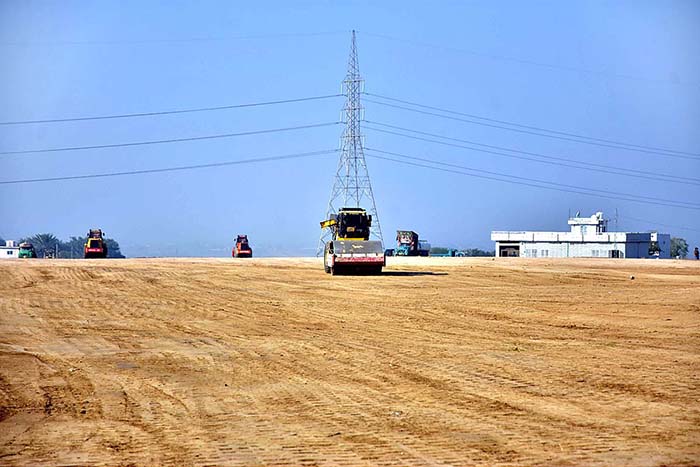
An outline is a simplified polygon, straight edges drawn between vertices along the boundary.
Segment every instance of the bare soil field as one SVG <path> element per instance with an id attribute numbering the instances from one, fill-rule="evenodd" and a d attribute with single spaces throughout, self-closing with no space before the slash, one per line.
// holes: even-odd
<path id="1" fill-rule="evenodd" d="M 0 465 L 279 465 L 365 466 L 370 465 L 637 465 L 700 465 L 700 261 L 414 258 L 391 258 L 382 276 L 331 276 L 324 273 L 319 259 L 264 259 L 9 260 L 0 262 Z"/>

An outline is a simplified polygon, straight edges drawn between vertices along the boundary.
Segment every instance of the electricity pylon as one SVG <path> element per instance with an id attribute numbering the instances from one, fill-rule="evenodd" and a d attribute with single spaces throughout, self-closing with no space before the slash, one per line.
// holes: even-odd
<path id="1" fill-rule="evenodd" d="M 364 154 L 364 144 L 360 126 L 363 110 L 360 99 L 364 81 L 359 74 L 359 64 L 357 54 L 355 30 L 352 30 L 352 40 L 347 73 L 343 83 L 343 90 L 346 95 L 345 105 L 343 109 L 343 119 L 345 127 L 341 136 L 341 152 L 325 219 L 329 219 L 331 215 L 337 213 L 338 208 L 345 207 L 361 207 L 366 209 L 368 213 L 372 215 L 372 223 L 370 238 L 384 242 L 375 201 Z M 324 229 L 321 234 L 318 247 L 317 256 L 323 253 L 325 243 L 333 237 L 330 229 Z"/>

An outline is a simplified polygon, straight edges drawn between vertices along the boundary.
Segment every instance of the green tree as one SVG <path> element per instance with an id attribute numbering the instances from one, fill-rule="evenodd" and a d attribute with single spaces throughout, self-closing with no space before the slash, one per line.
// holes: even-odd
<path id="1" fill-rule="evenodd" d="M 473 249 L 469 249 L 465 250 L 465 256 L 472 257 L 486 257 L 495 256 L 495 252 L 493 251 L 489 251 L 483 250 L 476 248 L 471 248 Z"/>
<path id="2" fill-rule="evenodd" d="M 87 238 L 83 237 L 79 237 L 71 236 L 67 242 L 62 242 L 60 249 L 60 258 L 79 258 L 83 257 L 84 251 L 84 244 Z"/>
<path id="3" fill-rule="evenodd" d="M 71 236 L 69 240 L 65 242 L 61 241 L 54 235 L 50 233 L 38 234 L 28 238 L 21 239 L 20 242 L 28 241 L 32 243 L 39 256 L 42 257 L 48 252 L 52 253 L 58 249 L 58 258 L 82 258 L 84 254 L 84 245 L 86 241 L 86 237 L 80 237 Z M 126 258 L 121 252 L 119 244 L 116 240 L 109 238 L 104 238 L 105 242 L 108 247 L 108 258 Z"/>
<path id="4" fill-rule="evenodd" d="M 39 257 L 43 257 L 48 253 L 55 251 L 57 244 L 60 248 L 60 240 L 54 235 L 50 233 L 44 233 L 40 234 L 37 234 L 31 237 L 19 240 L 21 242 L 28 242 L 32 243 Z"/>
<path id="5" fill-rule="evenodd" d="M 472 248 L 464 250 L 457 250 L 451 249 L 444 247 L 433 247 L 430 251 L 431 254 L 447 254 L 454 251 L 454 256 L 467 257 L 483 257 L 496 256 L 494 251 L 483 250 L 476 248 Z"/>
<path id="6" fill-rule="evenodd" d="M 105 238 L 105 242 L 108 248 L 108 258 L 125 258 L 125 256 L 121 253 L 119 245 L 117 241 L 113 239 L 109 238 Z"/>
<path id="7" fill-rule="evenodd" d="M 688 245 L 685 239 L 676 237 L 672 237 L 671 240 L 671 244 L 670 251 L 671 257 L 675 257 L 686 258 L 688 251 Z"/>
<path id="8" fill-rule="evenodd" d="M 60 252 L 59 256 L 62 258 L 81 258 L 84 254 L 84 245 L 87 241 L 87 237 L 79 237 L 71 236 L 67 242 L 62 242 L 60 246 Z M 125 256 L 121 253 L 119 245 L 117 241 L 113 239 L 104 237 L 106 238 L 104 240 L 107 246 L 108 252 L 108 258 L 125 258 Z"/>

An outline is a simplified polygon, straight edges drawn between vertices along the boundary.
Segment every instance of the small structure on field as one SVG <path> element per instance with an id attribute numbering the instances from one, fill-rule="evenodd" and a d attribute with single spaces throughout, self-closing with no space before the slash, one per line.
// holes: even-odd
<path id="1" fill-rule="evenodd" d="M 507 231 L 492 231 L 491 240 L 495 242 L 496 256 L 507 257 L 596 257 L 619 258 L 670 258 L 670 235 L 654 232 L 608 232 L 608 220 L 604 218 L 601 211 L 589 217 L 571 217 L 568 221 L 571 230 L 567 232 Z"/>
<path id="2" fill-rule="evenodd" d="M 6 240 L 4 246 L 0 246 L 0 259 L 13 259 L 19 257 L 19 247 L 14 244 L 16 243 L 12 240 Z"/>

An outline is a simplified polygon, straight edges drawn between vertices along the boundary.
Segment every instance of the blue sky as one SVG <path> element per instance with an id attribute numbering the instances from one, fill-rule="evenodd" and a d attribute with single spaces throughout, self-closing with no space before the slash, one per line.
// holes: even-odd
<path id="1" fill-rule="evenodd" d="M 692 1 L 644 2 L 297 2 L 56 2 L 6 1 L 0 3 L 1 122 L 228 105 L 338 93 L 346 68 L 351 29 L 356 29 L 360 64 L 367 92 L 482 116 L 595 137 L 700 154 L 700 3 Z M 99 226 L 119 241 L 127 256 L 156 255 L 225 256 L 236 233 L 247 233 L 260 255 L 313 255 L 337 163 L 337 154 L 300 159 L 159 174 L 0 186 L 0 237 L 13 238 L 48 231 L 65 238 Z M 386 244 L 391 244 L 395 229 L 414 229 L 434 245 L 491 248 L 490 230 L 565 230 L 568 211 L 619 213 L 619 229 L 631 231 L 658 229 L 700 245 L 700 211 L 553 191 L 448 173 L 367 157 Z M 335 98 L 309 102 L 146 118 L 0 126 L 0 152 L 57 147 L 104 144 L 240 132 L 337 121 L 344 101 Z M 0 181 L 191 165 L 337 148 L 342 128 L 337 125 L 306 130 L 185 143 L 80 151 L 1 156 Z M 424 115 L 366 102 L 366 120 L 519 150 L 675 176 L 700 178 L 700 160 L 641 153 L 534 136 Z M 656 198 L 700 203 L 700 186 L 593 172 L 503 157 L 366 130 L 366 146 L 511 175 Z"/>

